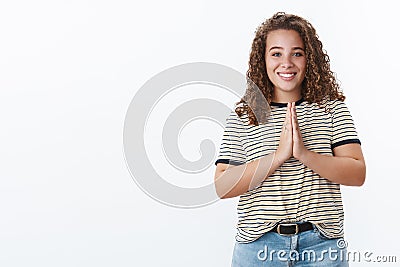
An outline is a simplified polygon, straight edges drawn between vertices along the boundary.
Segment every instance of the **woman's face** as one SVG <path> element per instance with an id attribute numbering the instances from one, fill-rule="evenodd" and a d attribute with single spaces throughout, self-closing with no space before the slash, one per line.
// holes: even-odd
<path id="1" fill-rule="evenodd" d="M 265 54 L 267 74 L 274 87 L 274 101 L 293 101 L 298 100 L 301 96 L 301 86 L 305 76 L 306 66 L 306 60 L 304 44 L 298 32 L 293 30 L 274 30 L 268 34 L 266 42 L 266 54 Z"/>

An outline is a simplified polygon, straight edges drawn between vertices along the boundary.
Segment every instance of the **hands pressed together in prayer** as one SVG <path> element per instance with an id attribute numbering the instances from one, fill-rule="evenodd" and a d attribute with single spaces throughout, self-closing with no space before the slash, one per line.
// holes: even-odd
<path id="1" fill-rule="evenodd" d="M 288 159 L 293 156 L 295 158 L 299 160 L 308 152 L 307 148 L 304 145 L 298 123 L 295 105 L 294 101 L 287 104 L 287 110 L 285 119 L 280 137 L 279 147 L 275 153 L 275 157 L 277 157 L 279 163 L 282 164 Z"/>

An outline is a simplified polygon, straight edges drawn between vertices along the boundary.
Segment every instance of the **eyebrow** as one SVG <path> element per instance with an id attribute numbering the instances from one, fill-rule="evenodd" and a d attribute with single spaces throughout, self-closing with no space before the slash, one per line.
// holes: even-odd
<path id="1" fill-rule="evenodd" d="M 270 51 L 274 49 L 283 49 L 283 47 L 273 46 L 275 47 L 272 47 L 268 50 Z M 292 50 L 300 50 L 304 51 L 305 50 L 301 47 L 293 47 Z"/>

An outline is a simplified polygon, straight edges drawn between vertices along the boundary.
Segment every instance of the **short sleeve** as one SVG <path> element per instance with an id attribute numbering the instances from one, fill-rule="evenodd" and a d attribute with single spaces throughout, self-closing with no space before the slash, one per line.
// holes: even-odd
<path id="1" fill-rule="evenodd" d="M 332 132 L 331 147 L 332 149 L 339 146 L 346 144 L 352 143 L 356 143 L 361 144 L 354 124 L 353 119 L 346 105 L 343 101 L 335 100 L 332 104 Z"/>
<path id="2" fill-rule="evenodd" d="M 243 123 L 236 113 L 236 112 L 232 111 L 226 120 L 226 123 L 218 157 L 218 158 L 215 164 L 222 163 L 234 165 L 241 165 L 246 163 L 246 153 L 243 147 L 242 139 L 243 131 Z"/>

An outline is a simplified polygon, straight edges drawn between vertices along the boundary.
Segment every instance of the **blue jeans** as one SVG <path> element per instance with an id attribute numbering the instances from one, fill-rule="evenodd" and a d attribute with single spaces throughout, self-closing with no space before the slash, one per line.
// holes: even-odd
<path id="1" fill-rule="evenodd" d="M 330 239 L 322 235 L 314 225 L 314 229 L 300 233 L 296 235 L 284 236 L 274 232 L 268 232 L 256 240 L 250 243 L 240 243 L 236 242 L 234 249 L 232 261 L 232 267 L 244 267 L 269 266 L 278 267 L 283 266 L 306 267 L 348 267 L 346 244 L 343 239 L 339 238 L 335 239 Z"/>

